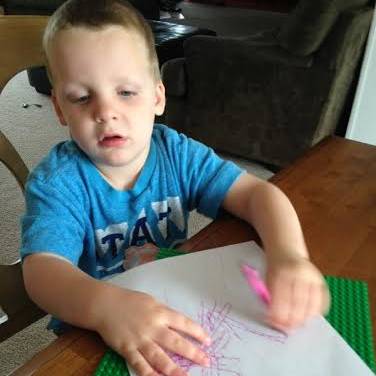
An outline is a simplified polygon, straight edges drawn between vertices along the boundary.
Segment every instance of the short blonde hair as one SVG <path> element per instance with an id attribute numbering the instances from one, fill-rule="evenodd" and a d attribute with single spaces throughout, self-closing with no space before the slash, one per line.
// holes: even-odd
<path id="1" fill-rule="evenodd" d="M 60 31 L 74 27 L 82 27 L 99 30 L 107 26 L 116 25 L 121 26 L 127 30 L 131 30 L 137 33 L 145 42 L 151 69 L 152 76 L 156 81 L 160 81 L 160 73 L 158 59 L 155 47 L 154 37 L 151 29 L 149 25 L 142 15 L 127 1 L 123 0 L 68 0 L 57 9 L 50 18 L 45 29 L 43 37 L 43 47 L 48 63 L 49 51 L 55 37 Z M 51 80 L 50 70 L 48 66 L 48 72 Z"/>

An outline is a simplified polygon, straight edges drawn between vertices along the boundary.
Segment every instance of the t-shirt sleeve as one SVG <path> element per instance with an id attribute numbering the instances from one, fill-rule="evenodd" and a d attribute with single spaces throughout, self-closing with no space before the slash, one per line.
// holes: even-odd
<path id="1" fill-rule="evenodd" d="M 189 205 L 189 210 L 197 209 L 197 211 L 211 218 L 215 218 L 220 207 L 228 191 L 241 174 L 246 172 L 231 161 L 225 160 L 218 156 L 213 149 L 203 144 L 175 131 L 170 129 L 168 132 L 170 141 L 170 150 L 171 154 L 175 160 L 174 163 L 179 166 L 177 170 L 180 176 L 181 189 L 184 193 Z"/>
<path id="2" fill-rule="evenodd" d="M 77 265 L 82 252 L 85 233 L 84 228 L 84 210 L 83 205 L 78 198 L 77 192 L 72 191 L 62 185 L 58 187 L 54 184 L 50 182 L 46 182 L 35 178 L 28 181 L 25 194 L 26 202 L 26 211 L 21 220 L 21 247 L 20 252 L 22 260 L 25 256 L 33 253 L 48 252 L 64 258 Z"/>

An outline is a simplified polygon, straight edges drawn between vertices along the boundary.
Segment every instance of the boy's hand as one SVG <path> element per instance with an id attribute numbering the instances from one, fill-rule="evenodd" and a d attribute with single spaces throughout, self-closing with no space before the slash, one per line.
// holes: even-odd
<path id="1" fill-rule="evenodd" d="M 268 258 L 267 282 L 271 295 L 271 303 L 269 309 L 268 320 L 270 325 L 283 331 L 287 332 L 301 325 L 306 321 L 314 316 L 324 314 L 329 308 L 330 296 L 324 278 L 316 267 L 307 259 L 301 256 L 281 257 L 276 257 Z"/>
<path id="2" fill-rule="evenodd" d="M 105 341 L 110 346 L 125 358 L 130 366 L 134 369 L 138 376 L 156 376 L 160 375 L 173 376 L 187 376 L 187 373 L 174 363 L 166 351 L 174 353 L 206 367 L 210 363 L 205 352 L 198 347 L 200 343 L 209 344 L 209 337 L 200 326 L 185 316 L 161 304 L 148 294 L 124 289 L 110 285 L 105 299 L 106 307 L 101 304 L 100 320 L 96 329 Z M 199 343 L 195 344 L 185 337 L 190 336 Z"/>

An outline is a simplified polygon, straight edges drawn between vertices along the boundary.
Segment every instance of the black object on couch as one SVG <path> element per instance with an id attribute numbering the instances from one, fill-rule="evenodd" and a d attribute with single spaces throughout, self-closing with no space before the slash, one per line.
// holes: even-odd
<path id="1" fill-rule="evenodd" d="M 183 56 L 183 42 L 188 38 L 195 35 L 217 35 L 214 31 L 207 29 L 161 21 L 159 19 L 159 0 L 128 0 L 148 21 L 152 29 L 155 38 L 156 48 L 160 66 L 165 62 L 170 59 Z M 56 8 L 66 1 L 64 0 L 3 0 L 4 14 L 22 14 L 49 15 L 53 13 Z M 40 93 L 50 95 L 51 91 L 51 85 L 47 76 L 45 67 L 37 67 L 28 70 L 27 72 L 30 84 Z"/>

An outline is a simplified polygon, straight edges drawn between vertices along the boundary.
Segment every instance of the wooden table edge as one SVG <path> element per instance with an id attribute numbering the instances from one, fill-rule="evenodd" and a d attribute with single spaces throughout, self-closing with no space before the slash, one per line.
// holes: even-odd
<path id="1" fill-rule="evenodd" d="M 20 376 L 31 375 L 45 364 L 55 358 L 73 343 L 89 333 L 88 331 L 76 328 L 68 332 L 62 336 L 58 337 L 54 340 L 45 348 L 33 356 L 32 358 L 9 374 L 13 376 Z"/>

